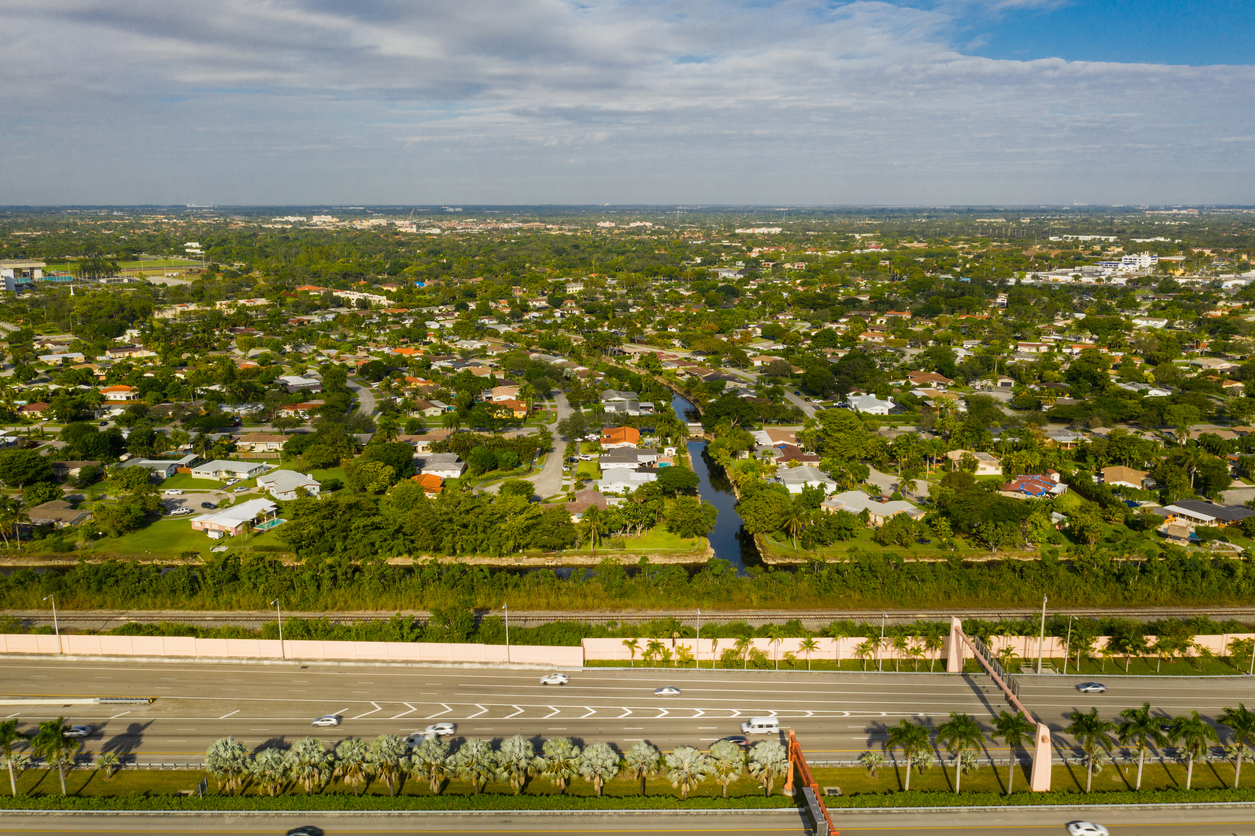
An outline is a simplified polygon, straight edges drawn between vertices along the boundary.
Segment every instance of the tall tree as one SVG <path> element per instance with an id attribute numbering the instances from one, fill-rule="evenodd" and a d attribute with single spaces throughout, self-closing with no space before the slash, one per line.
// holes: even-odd
<path id="1" fill-rule="evenodd" d="M 949 720 L 939 726 L 937 730 L 937 743 L 945 747 L 953 756 L 955 764 L 955 791 L 959 793 L 964 755 L 969 752 L 979 752 L 983 739 L 983 733 L 978 723 L 969 715 L 952 711 Z"/>
<path id="2" fill-rule="evenodd" d="M 302 785 L 308 795 L 313 793 L 315 787 L 321 787 L 331 777 L 332 771 L 331 755 L 323 741 L 313 737 L 305 737 L 294 744 L 291 753 L 291 776 Z"/>
<path id="3" fill-rule="evenodd" d="M 457 776 L 470 782 L 474 794 L 479 794 L 487 781 L 494 773 L 494 756 L 490 743 L 478 738 L 466 739 L 450 760 L 450 764 Z"/>
<path id="4" fill-rule="evenodd" d="M 1145 755 L 1148 747 L 1154 745 L 1161 748 L 1167 744 L 1167 737 L 1161 729 L 1162 719 L 1151 715 L 1150 702 L 1145 702 L 1141 708 L 1129 708 L 1122 710 L 1116 732 L 1118 741 L 1123 745 L 1133 742 L 1138 754 L 1138 765 L 1135 789 L 1140 790 L 1142 782 Z"/>
<path id="5" fill-rule="evenodd" d="M 715 743 L 709 750 L 713 765 L 712 769 L 715 779 L 722 786 L 723 798 L 727 797 L 728 786 L 740 778 L 744 771 L 745 755 L 737 744 L 727 740 L 722 740 Z"/>
<path id="6" fill-rule="evenodd" d="M 1024 748 L 1027 741 L 1034 738 L 1036 730 L 1035 725 L 1017 711 L 1013 713 L 1002 710 L 994 721 L 994 736 L 1001 738 L 1010 750 L 1010 762 L 1008 771 L 1007 794 L 1012 794 L 1014 773 L 1018 763 L 1016 755 L 1016 749 Z"/>
<path id="7" fill-rule="evenodd" d="M 337 745 L 335 751 L 335 763 L 334 776 L 353 787 L 355 795 L 360 795 L 361 787 L 370 778 L 370 765 L 368 759 L 369 747 L 366 742 L 358 738 L 346 738 Z"/>
<path id="8" fill-rule="evenodd" d="M 1087 714 L 1078 710 L 1066 715 L 1071 722 L 1064 730 L 1080 743 L 1086 757 L 1087 776 L 1086 793 L 1092 791 L 1092 782 L 1093 768 L 1099 748 L 1105 746 L 1110 737 L 1110 733 L 1116 725 L 1099 717 L 1097 708 L 1092 708 Z"/>
<path id="9" fill-rule="evenodd" d="M 674 787 L 680 790 L 682 799 L 687 799 L 688 792 L 709 777 L 714 768 L 714 764 L 711 758 L 691 746 L 679 746 L 671 753 L 666 755 L 664 760 L 668 779 Z"/>
<path id="10" fill-rule="evenodd" d="M 17 795 L 16 779 L 13 766 L 14 746 L 20 741 L 28 740 L 27 736 L 19 730 L 18 719 L 8 719 L 0 722 L 0 753 L 4 757 L 11 783 L 11 789 L 13 796 Z"/>
<path id="11" fill-rule="evenodd" d="M 371 743 L 368 755 L 368 762 L 371 773 L 381 778 L 388 787 L 390 796 L 394 796 L 401 777 L 408 771 L 408 748 L 404 740 L 394 734 L 381 734 Z"/>
<path id="12" fill-rule="evenodd" d="M 904 785 L 904 790 L 909 791 L 909 786 L 913 761 L 922 755 L 927 755 L 929 750 L 929 736 L 928 729 L 921 725 L 902 719 L 897 725 L 888 727 L 885 748 L 889 753 L 896 749 L 901 749 L 906 762 L 906 775 Z"/>
<path id="13" fill-rule="evenodd" d="M 657 771 L 660 760 L 660 753 L 656 748 L 644 741 L 637 741 L 628 751 L 625 756 L 626 767 L 640 782 L 640 792 L 643 796 L 646 791 L 646 779 Z"/>
<path id="14" fill-rule="evenodd" d="M 426 781 L 432 794 L 438 795 L 443 784 L 450 772 L 448 744 L 435 737 L 430 735 L 420 743 L 410 756 L 410 771 L 412 775 Z"/>
<path id="15" fill-rule="evenodd" d="M 206 755 L 206 765 L 211 774 L 213 774 L 220 788 L 224 788 L 229 793 L 234 792 L 242 786 L 245 779 L 250 773 L 250 756 L 247 748 L 232 737 L 227 737 L 215 741 L 208 749 Z"/>
<path id="16" fill-rule="evenodd" d="M 1228 728 L 1233 738 L 1236 749 L 1236 766 L 1233 788 L 1239 787 L 1240 775 L 1244 750 L 1255 737 L 1255 711 L 1247 709 L 1243 703 L 1239 703 L 1238 708 L 1227 708 L 1222 711 L 1219 718 L 1220 723 Z"/>
<path id="17" fill-rule="evenodd" d="M 581 751 L 569 738 L 560 737 L 546 740 L 542 747 L 543 754 L 538 761 L 539 772 L 556 784 L 560 792 L 564 792 L 568 783 L 579 774 L 578 768 Z"/>
<path id="18" fill-rule="evenodd" d="M 59 717 L 39 724 L 37 732 L 31 739 L 31 750 L 51 768 L 57 768 L 63 796 L 67 795 L 65 780 L 65 765 L 72 763 L 74 755 L 80 746 L 80 741 L 66 735 L 65 717 Z"/>
<path id="19" fill-rule="evenodd" d="M 605 783 L 618 775 L 619 771 L 619 757 L 608 743 L 596 743 L 585 748 L 579 759 L 578 768 L 580 775 L 593 784 L 598 797 L 601 797 Z"/>
<path id="20" fill-rule="evenodd" d="M 1187 790 L 1191 788 L 1193 767 L 1197 758 L 1206 755 L 1211 742 L 1218 742 L 1218 735 L 1214 727 L 1202 719 L 1198 711 L 1193 711 L 1189 717 L 1178 717 L 1173 720 L 1169 734 L 1172 743 L 1185 750 L 1187 757 Z"/>
<path id="21" fill-rule="evenodd" d="M 771 795 L 775 779 L 786 776 L 791 766 L 787 751 L 778 741 L 768 740 L 759 743 L 752 747 L 749 754 L 749 771 L 752 776 L 764 784 L 767 797 Z"/>
<path id="22" fill-rule="evenodd" d="M 527 779 L 535 774 L 539 764 L 533 743 L 520 735 L 516 735 L 502 742 L 496 754 L 496 779 L 509 783 L 515 795 L 519 795 Z"/>

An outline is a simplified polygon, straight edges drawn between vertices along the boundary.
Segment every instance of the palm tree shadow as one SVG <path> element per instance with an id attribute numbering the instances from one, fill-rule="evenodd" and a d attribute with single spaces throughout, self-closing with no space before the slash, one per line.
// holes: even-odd
<path id="1" fill-rule="evenodd" d="M 120 763 L 126 763 L 132 760 L 135 753 L 142 745 L 144 732 L 152 725 L 152 720 L 145 722 L 133 722 L 128 725 L 126 731 L 120 733 L 101 744 L 101 754 L 113 753 L 117 755 Z"/>
<path id="2" fill-rule="evenodd" d="M 267 749 L 276 749 L 282 751 L 286 751 L 291 748 L 291 744 L 287 740 L 286 736 L 281 735 L 269 738 L 256 746 L 251 754 L 255 756 Z"/>

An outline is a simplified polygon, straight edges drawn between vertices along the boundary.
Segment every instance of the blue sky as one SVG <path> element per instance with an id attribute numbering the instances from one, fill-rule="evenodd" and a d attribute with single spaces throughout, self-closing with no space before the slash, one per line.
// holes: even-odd
<path id="1" fill-rule="evenodd" d="M 6 0 L 0 7 L 7 59 L 0 81 L 0 201 L 11 204 L 117 203 L 276 204 L 323 203 L 690 203 L 826 204 L 1255 203 L 1255 0 L 1202 2 L 1037 0 L 463 0 Z"/>

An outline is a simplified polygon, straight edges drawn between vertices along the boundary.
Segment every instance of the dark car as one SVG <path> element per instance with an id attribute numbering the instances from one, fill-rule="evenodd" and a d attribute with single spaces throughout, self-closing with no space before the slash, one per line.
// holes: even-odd
<path id="1" fill-rule="evenodd" d="M 749 749 L 753 744 L 749 739 L 743 735 L 731 735 L 724 738 L 719 742 L 729 742 L 734 744 L 743 749 Z"/>
<path id="2" fill-rule="evenodd" d="M 287 832 L 286 836 L 324 836 L 324 831 L 319 827 L 311 825 L 307 825 L 291 829 Z"/>
<path id="3" fill-rule="evenodd" d="M 217 509 L 217 504 L 210 502 L 202 502 L 200 506 L 204 509 Z"/>

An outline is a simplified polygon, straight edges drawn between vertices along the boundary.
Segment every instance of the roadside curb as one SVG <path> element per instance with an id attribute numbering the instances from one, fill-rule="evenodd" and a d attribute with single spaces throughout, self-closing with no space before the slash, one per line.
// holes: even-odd
<path id="1" fill-rule="evenodd" d="M 0 809 L 0 815 L 123 817 L 121 816 L 177 817 L 182 818 L 206 816 L 283 817 L 380 817 L 391 818 L 416 815 L 445 817 L 466 816 L 526 816 L 549 817 L 557 816 L 638 815 L 666 815 L 705 816 L 727 814 L 779 814 L 800 815 L 796 807 L 764 808 L 728 808 L 689 810 L 679 808 L 574 810 L 529 810 L 523 809 L 439 811 L 418 808 L 409 810 L 383 811 L 321 811 L 317 810 L 257 811 L 209 810 L 185 811 L 103 810 L 22 810 Z"/>

